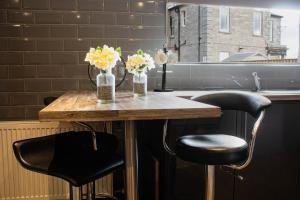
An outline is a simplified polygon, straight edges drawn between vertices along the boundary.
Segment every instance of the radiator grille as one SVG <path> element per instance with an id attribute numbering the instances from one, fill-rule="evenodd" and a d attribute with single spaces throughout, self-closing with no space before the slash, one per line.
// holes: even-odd
<path id="1" fill-rule="evenodd" d="M 37 173 L 31 172 L 21 167 L 13 155 L 12 144 L 14 141 L 24 139 L 42 136 L 74 130 L 76 131 L 85 130 L 81 127 L 70 123 L 46 122 L 31 121 L 29 122 L 0 122 L 0 199 L 3 200 L 26 199 L 68 199 L 69 187 L 67 182 L 61 179 L 48 176 Z M 96 191 L 99 193 L 112 194 L 112 176 L 107 176 L 96 181 Z"/>

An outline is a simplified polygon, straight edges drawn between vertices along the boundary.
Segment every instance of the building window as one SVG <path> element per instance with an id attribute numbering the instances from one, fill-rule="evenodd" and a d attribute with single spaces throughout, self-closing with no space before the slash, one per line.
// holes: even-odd
<path id="1" fill-rule="evenodd" d="M 219 55 L 219 60 L 220 62 L 226 59 L 227 58 L 228 58 L 230 53 L 228 52 L 220 52 Z"/>
<path id="2" fill-rule="evenodd" d="M 220 32 L 224 32 L 229 33 L 230 29 L 230 11 L 229 7 L 220 7 L 219 10 L 219 30 Z"/>
<path id="3" fill-rule="evenodd" d="M 270 40 L 272 43 L 273 39 L 273 21 L 270 21 L 270 34 L 269 32 L 270 36 Z"/>
<path id="4" fill-rule="evenodd" d="M 174 19 L 171 15 L 169 19 L 170 21 L 170 37 L 174 37 Z"/>
<path id="5" fill-rule="evenodd" d="M 180 12 L 181 26 L 184 27 L 186 26 L 186 11 L 185 10 L 181 10 Z"/>
<path id="6" fill-rule="evenodd" d="M 262 12 L 254 12 L 253 19 L 253 34 L 257 36 L 261 36 L 262 34 Z"/>

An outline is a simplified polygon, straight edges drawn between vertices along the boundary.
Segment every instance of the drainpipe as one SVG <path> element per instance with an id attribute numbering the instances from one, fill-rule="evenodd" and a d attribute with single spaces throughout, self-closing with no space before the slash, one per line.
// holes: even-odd
<path id="1" fill-rule="evenodd" d="M 201 33 L 201 27 L 200 29 L 202 21 L 201 20 L 201 8 L 199 4 L 198 9 L 198 62 L 202 61 L 201 60 L 201 49 L 200 45 L 201 39 L 201 35 L 200 31 Z"/>
<path id="2" fill-rule="evenodd" d="M 300 63 L 300 13 L 299 15 L 299 44 L 298 57 L 298 63 Z"/>
<path id="3" fill-rule="evenodd" d="M 180 48 L 181 41 L 181 37 L 180 39 L 181 35 L 180 33 L 181 31 L 181 22 L 180 9 L 178 6 L 175 10 L 176 13 L 177 11 L 178 19 L 178 36 L 177 34 L 178 38 L 177 37 L 178 41 L 177 42 L 178 46 L 178 50 L 177 48 L 178 56 L 178 62 L 180 62 L 181 55 L 180 50 L 181 46 Z"/>

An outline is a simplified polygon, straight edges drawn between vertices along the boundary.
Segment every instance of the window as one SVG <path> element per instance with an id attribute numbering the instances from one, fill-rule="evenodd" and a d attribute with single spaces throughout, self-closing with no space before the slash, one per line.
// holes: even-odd
<path id="1" fill-rule="evenodd" d="M 220 52 L 219 55 L 219 60 L 220 62 L 224 60 L 229 57 L 229 52 Z"/>
<path id="2" fill-rule="evenodd" d="M 186 26 L 186 11 L 185 10 L 181 10 L 180 12 L 181 14 L 180 19 L 181 17 L 181 26 L 184 27 Z"/>
<path id="3" fill-rule="evenodd" d="M 262 34 L 262 12 L 254 12 L 253 19 L 253 34 L 256 36 L 261 36 Z"/>
<path id="4" fill-rule="evenodd" d="M 170 37 L 174 37 L 174 20 L 172 16 L 170 16 L 169 20 L 170 18 Z"/>
<path id="5" fill-rule="evenodd" d="M 220 7 L 219 10 L 219 30 L 220 32 L 224 32 L 228 33 L 230 30 L 230 11 L 229 7 Z"/>
<path id="6" fill-rule="evenodd" d="M 270 40 L 272 43 L 273 39 L 273 21 L 270 21 L 270 34 L 269 32 L 270 36 Z"/>
<path id="7" fill-rule="evenodd" d="M 221 61 L 223 63 L 256 63 L 272 64 L 299 63 L 298 58 L 300 46 L 300 33 L 299 29 L 300 19 L 300 10 L 287 10 L 268 8 L 238 7 L 223 5 L 190 4 L 180 3 L 174 3 L 167 1 L 167 16 L 166 20 L 167 24 L 165 47 L 172 49 L 178 56 L 179 62 L 183 63 L 187 62 L 192 63 L 217 63 Z M 182 27 L 185 23 L 186 27 Z M 174 35 L 172 38 L 171 33 Z"/>

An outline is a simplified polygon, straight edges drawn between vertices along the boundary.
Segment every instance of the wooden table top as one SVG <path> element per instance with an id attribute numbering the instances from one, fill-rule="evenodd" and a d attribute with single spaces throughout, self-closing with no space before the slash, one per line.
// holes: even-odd
<path id="1" fill-rule="evenodd" d="M 48 106 L 39 112 L 39 119 L 42 121 L 108 121 L 131 120 L 142 120 L 165 119 L 203 118 L 218 117 L 221 115 L 221 110 L 217 107 L 201 103 L 170 95 L 159 93 L 149 92 L 147 96 L 143 97 L 134 97 L 131 95 L 124 93 L 117 94 L 115 103 L 107 104 L 101 104 L 96 102 L 96 93 L 91 91 L 76 91 L 72 92 L 68 92 L 60 97 Z"/>

